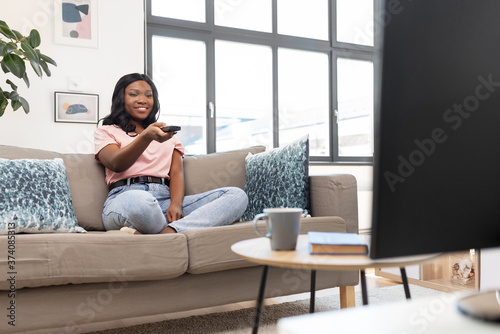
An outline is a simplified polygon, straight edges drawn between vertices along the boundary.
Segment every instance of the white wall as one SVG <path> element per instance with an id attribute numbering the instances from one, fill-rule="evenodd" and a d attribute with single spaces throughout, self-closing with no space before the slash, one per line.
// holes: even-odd
<path id="1" fill-rule="evenodd" d="M 98 29 L 98 48 L 86 48 L 54 44 L 54 15 L 60 13 L 55 9 L 54 0 L 25 0 L 17 2 L 0 0 L 2 11 L 0 19 L 5 20 L 11 28 L 26 34 L 34 27 L 40 32 L 42 40 L 40 50 L 58 63 L 58 67 L 51 67 L 52 76 L 39 79 L 30 67 L 28 71 L 31 84 L 29 91 L 22 80 L 9 76 L 17 85 L 20 95 L 26 98 L 30 104 L 31 111 L 27 116 L 21 108 L 15 112 L 9 107 L 0 119 L 0 144 L 43 149 L 67 153 L 93 153 L 93 132 L 96 124 L 66 123 L 54 123 L 54 91 L 68 91 L 68 81 L 70 77 L 82 78 L 82 92 L 99 94 L 99 113 L 100 119 L 108 114 L 111 106 L 111 95 L 116 81 L 124 74 L 134 72 L 144 73 L 144 0 L 97 1 Z M 0 86 L 7 88 L 4 74 L 0 71 Z"/>

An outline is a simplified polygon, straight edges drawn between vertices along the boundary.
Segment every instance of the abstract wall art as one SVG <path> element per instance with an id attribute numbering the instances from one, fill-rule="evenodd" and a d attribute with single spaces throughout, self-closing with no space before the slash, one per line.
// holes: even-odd
<path id="1" fill-rule="evenodd" d="M 99 96 L 97 94 L 75 93 L 59 92 L 55 92 L 55 98 L 54 102 L 55 110 L 55 122 L 86 123 L 97 123 L 98 119 Z"/>
<path id="2" fill-rule="evenodd" d="M 97 0 L 54 0 L 55 14 L 55 43 L 76 46 L 98 48 L 97 11 Z"/>

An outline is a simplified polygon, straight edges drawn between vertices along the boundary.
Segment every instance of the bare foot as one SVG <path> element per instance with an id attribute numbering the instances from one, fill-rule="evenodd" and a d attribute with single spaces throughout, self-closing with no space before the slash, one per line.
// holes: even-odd
<path id="1" fill-rule="evenodd" d="M 174 229 L 170 227 L 168 227 L 166 228 L 159 233 L 160 234 L 172 233 L 176 233 L 178 232 Z"/>
<path id="2" fill-rule="evenodd" d="M 121 231 L 129 234 L 143 234 L 141 233 L 135 229 L 130 227 L 123 227 L 119 230 Z"/>

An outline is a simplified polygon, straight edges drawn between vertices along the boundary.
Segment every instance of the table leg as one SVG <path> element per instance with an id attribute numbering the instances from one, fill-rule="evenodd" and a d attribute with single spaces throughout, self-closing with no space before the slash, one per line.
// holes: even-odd
<path id="1" fill-rule="evenodd" d="M 265 289 L 267 278 L 268 270 L 269 268 L 266 264 L 263 268 L 263 271 L 259 291 L 257 303 L 256 314 L 254 325 L 252 333 L 257 334 L 260 320 L 260 316 L 262 309 L 263 302 Z"/>
<path id="2" fill-rule="evenodd" d="M 367 288 L 366 281 L 365 270 L 363 269 L 361 270 L 360 270 L 362 293 L 363 306 L 364 305 L 368 305 L 368 301 Z"/>
<path id="3" fill-rule="evenodd" d="M 316 281 L 316 270 L 311 270 L 311 278 L 310 297 L 310 313 L 314 313 L 315 311 L 315 299 Z"/>
<path id="4" fill-rule="evenodd" d="M 406 299 L 411 299 L 411 297 L 409 287 L 408 280 L 406 272 L 405 267 L 401 267 L 400 270 L 405 293 Z"/>

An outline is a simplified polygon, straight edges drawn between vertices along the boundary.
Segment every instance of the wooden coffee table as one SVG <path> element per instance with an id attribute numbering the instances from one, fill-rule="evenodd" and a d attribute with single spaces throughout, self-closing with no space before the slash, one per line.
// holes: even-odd
<path id="1" fill-rule="evenodd" d="M 257 333 L 259 324 L 268 270 L 270 266 L 294 269 L 307 269 L 311 270 L 311 298 L 310 313 L 314 312 L 315 284 L 316 270 L 360 270 L 361 276 L 361 283 L 363 299 L 363 304 L 368 304 L 365 271 L 366 268 L 400 267 L 406 298 L 410 299 L 410 293 L 406 274 L 405 267 L 411 265 L 424 263 L 432 260 L 439 256 L 438 254 L 413 256 L 383 259 L 371 259 L 365 255 L 313 255 L 309 254 L 308 235 L 299 235 L 296 250 L 292 251 L 272 251 L 270 245 L 270 240 L 267 238 L 259 238 L 246 240 L 235 243 L 231 248 L 234 253 L 247 260 L 259 264 L 264 265 L 262 277 L 258 296 L 256 317 L 254 325 L 253 333 Z M 347 290 L 341 290 L 341 300 L 347 296 L 342 296 Z"/>

